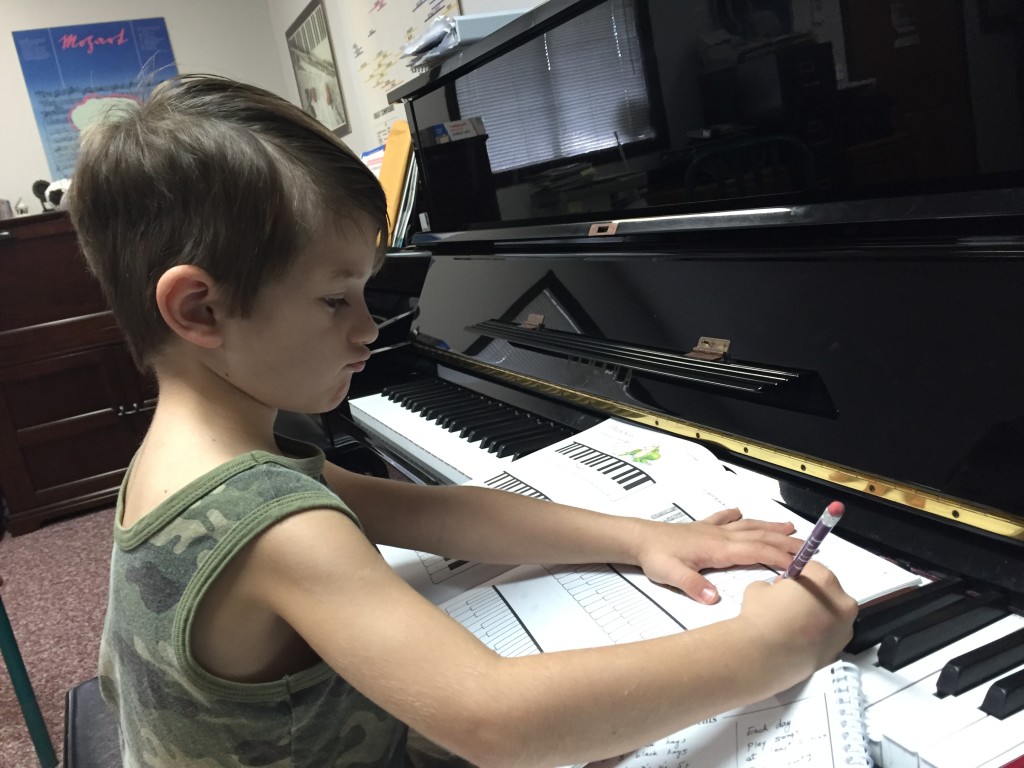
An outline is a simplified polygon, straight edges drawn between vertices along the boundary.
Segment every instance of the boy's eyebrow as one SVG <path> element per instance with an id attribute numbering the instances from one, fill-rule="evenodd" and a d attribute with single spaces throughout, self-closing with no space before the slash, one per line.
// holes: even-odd
<path id="1" fill-rule="evenodd" d="M 359 276 L 357 272 L 345 266 L 336 266 L 331 269 L 328 274 L 329 279 L 336 279 L 340 278 L 347 279 L 352 279 Z"/>

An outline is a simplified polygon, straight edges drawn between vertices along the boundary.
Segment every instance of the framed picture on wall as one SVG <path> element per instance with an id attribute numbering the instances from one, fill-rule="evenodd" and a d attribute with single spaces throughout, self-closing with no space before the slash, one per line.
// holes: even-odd
<path id="1" fill-rule="evenodd" d="M 344 102 L 335 54 L 328 27 L 326 12 L 322 0 L 312 0 L 286 32 L 286 38 L 299 93 L 300 103 L 303 109 L 322 123 L 338 136 L 348 134 L 351 129 Z"/>

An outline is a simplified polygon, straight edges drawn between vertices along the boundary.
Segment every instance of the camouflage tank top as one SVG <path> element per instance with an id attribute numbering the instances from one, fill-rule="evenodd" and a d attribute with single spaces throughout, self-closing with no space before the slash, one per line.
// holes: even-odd
<path id="1" fill-rule="evenodd" d="M 99 679 L 104 698 L 114 708 L 120 723 L 123 760 L 126 768 L 313 768 L 405 765 L 406 727 L 361 695 L 323 662 L 273 682 L 243 684 L 216 677 L 200 667 L 190 652 L 189 632 L 200 599 L 223 568 L 257 534 L 290 514 L 313 508 L 337 510 L 359 524 L 353 513 L 319 480 L 325 456 L 314 446 L 278 437 L 278 443 L 293 459 L 258 451 L 240 456 L 203 476 L 171 496 L 129 529 L 120 526 L 129 471 L 118 498 L 108 606 L 100 649 Z"/>

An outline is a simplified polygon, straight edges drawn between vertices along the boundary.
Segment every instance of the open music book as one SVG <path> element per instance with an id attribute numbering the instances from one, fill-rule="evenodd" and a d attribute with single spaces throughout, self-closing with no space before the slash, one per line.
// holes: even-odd
<path id="1" fill-rule="evenodd" d="M 382 554 L 399 574 L 500 655 L 511 656 L 598 646 L 657 637 L 703 626 L 738 615 L 744 589 L 755 580 L 773 581 L 779 573 L 769 567 L 751 566 L 704 573 L 718 588 L 721 600 L 712 607 L 695 602 L 678 591 L 649 581 L 637 567 L 616 564 L 504 566 L 453 560 L 442 556 L 381 546 Z M 608 420 L 470 483 L 616 514 L 684 524 L 736 505 L 749 517 L 794 523 L 797 535 L 806 538 L 814 525 L 781 505 L 764 486 L 724 466 L 715 456 L 698 444 L 618 420 Z M 872 765 L 866 751 L 859 677 L 848 665 L 837 664 L 816 673 L 806 683 L 763 702 L 712 718 L 629 755 L 595 764 L 603 768 L 715 768 L 719 766 Z M 816 557 L 836 573 L 847 592 L 862 603 L 919 582 L 919 577 L 833 534 L 823 543 Z"/>
<path id="2" fill-rule="evenodd" d="M 591 428 L 516 461 L 509 467 L 468 482 L 608 513 L 681 523 L 693 522 L 727 507 L 739 507 L 746 517 L 794 523 L 797 536 L 807 538 L 814 525 L 782 505 L 760 478 L 728 468 L 700 444 L 611 418 Z M 861 603 L 921 582 L 919 577 L 864 549 L 842 539 L 842 524 L 822 545 L 814 558 L 834 571 L 848 593 Z M 774 580 L 778 572 L 766 567 L 753 566 L 706 573 L 723 598 L 714 606 L 701 605 L 674 591 L 649 582 L 637 569 L 620 569 L 633 584 L 676 616 L 686 629 L 706 625 L 738 614 L 743 589 L 755 580 Z M 503 572 L 511 567 L 452 560 L 441 556 L 382 546 L 382 554 L 401 576 L 434 603 L 440 603 Z"/>

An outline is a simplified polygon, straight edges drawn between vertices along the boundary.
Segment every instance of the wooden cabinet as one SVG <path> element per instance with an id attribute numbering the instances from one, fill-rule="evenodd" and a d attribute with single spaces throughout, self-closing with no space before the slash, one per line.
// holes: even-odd
<path id="1" fill-rule="evenodd" d="M 87 272 L 71 224 L 62 212 L 0 222 L 0 482 L 6 506 L 6 527 L 15 535 L 34 530 L 51 518 L 114 503 L 120 481 L 146 429 L 156 398 L 155 384 L 137 371 L 94 279 Z"/>

